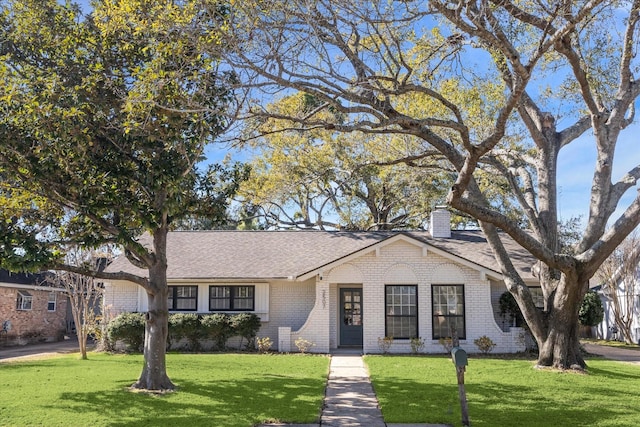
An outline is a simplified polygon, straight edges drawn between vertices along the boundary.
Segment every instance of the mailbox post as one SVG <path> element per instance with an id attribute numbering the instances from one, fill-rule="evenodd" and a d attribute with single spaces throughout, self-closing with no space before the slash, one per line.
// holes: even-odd
<path id="1" fill-rule="evenodd" d="M 466 396 L 466 391 L 464 385 L 464 374 L 468 363 L 468 359 L 466 351 L 459 347 L 454 347 L 451 351 L 452 360 L 456 368 L 458 384 L 459 397 L 461 406 L 462 424 L 464 426 L 470 426 L 468 412 L 468 408 Z"/>

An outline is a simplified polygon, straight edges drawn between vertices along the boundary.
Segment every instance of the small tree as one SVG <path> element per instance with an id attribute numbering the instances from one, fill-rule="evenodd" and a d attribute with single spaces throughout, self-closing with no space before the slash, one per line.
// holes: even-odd
<path id="1" fill-rule="evenodd" d="M 603 281 L 602 286 L 602 292 L 610 303 L 615 324 L 627 345 L 633 343 L 633 336 L 632 329 L 636 307 L 636 297 L 638 293 L 638 281 L 640 277 L 640 235 L 635 231 L 620 245 L 602 265 L 599 273 Z"/>
<path id="2" fill-rule="evenodd" d="M 67 271 L 57 271 L 47 277 L 47 282 L 53 286 L 64 289 L 70 303 L 72 315 L 75 325 L 78 344 L 82 360 L 87 359 L 87 345 L 88 337 L 99 333 L 99 322 L 101 318 L 98 312 L 98 307 L 102 300 L 103 290 L 101 283 L 97 282 L 94 277 Z M 89 251 L 83 251 L 77 248 L 70 251 L 67 256 L 69 264 L 85 268 L 89 270 L 98 271 L 104 268 L 109 257 Z"/>

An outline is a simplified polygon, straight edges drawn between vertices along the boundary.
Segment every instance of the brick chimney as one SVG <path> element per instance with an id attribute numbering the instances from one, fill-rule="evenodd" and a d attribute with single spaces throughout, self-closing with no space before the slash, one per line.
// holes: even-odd
<path id="1" fill-rule="evenodd" d="M 451 215 L 446 206 L 436 206 L 434 210 L 431 213 L 429 230 L 433 238 L 451 238 Z"/>

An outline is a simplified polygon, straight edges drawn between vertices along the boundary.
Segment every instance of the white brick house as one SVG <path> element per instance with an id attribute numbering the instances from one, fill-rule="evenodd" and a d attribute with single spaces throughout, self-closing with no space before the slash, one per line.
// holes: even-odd
<path id="1" fill-rule="evenodd" d="M 428 232 L 229 231 L 171 232 L 168 237 L 168 275 L 171 310 L 201 313 L 222 312 L 255 312 L 263 323 L 258 336 L 270 336 L 279 351 L 296 351 L 295 340 L 300 337 L 315 343 L 312 351 L 325 353 L 341 347 L 361 348 L 364 353 L 379 353 L 378 337 L 394 336 L 391 352 L 411 352 L 410 337 L 421 337 L 425 343 L 424 352 L 436 353 L 444 351 L 437 339 L 449 336 L 449 325 L 456 324 L 462 347 L 469 352 L 477 352 L 474 340 L 486 334 L 497 344 L 494 352 L 516 352 L 524 349 L 521 328 L 509 328 L 500 318 L 497 300 L 506 289 L 492 253 L 480 231 L 449 231 L 448 211 L 436 211 L 436 215 L 447 216 L 431 222 L 434 237 Z M 147 297 L 143 288 L 128 282 L 106 282 L 104 304 L 112 312 L 147 310 Z M 529 286 L 540 286 L 531 273 L 532 257 L 512 241 L 509 248 L 514 263 Z M 144 274 L 121 256 L 106 270 Z"/>

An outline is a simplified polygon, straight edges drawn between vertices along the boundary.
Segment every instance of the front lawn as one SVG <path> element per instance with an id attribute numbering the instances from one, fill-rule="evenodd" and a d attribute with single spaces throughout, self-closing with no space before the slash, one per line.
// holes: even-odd
<path id="1" fill-rule="evenodd" d="M 142 355 L 116 355 L 91 353 L 88 360 L 79 360 L 77 354 L 45 359 L 0 364 L 0 426 L 177 426 L 230 426 L 247 427 L 266 421 L 280 421 L 306 423 L 317 421 L 320 413 L 329 364 L 329 357 L 306 355 L 211 354 L 167 354 L 168 375 L 179 388 L 178 392 L 161 395 L 154 395 L 129 391 L 128 387 L 136 380 L 142 369 Z"/>
<path id="2" fill-rule="evenodd" d="M 467 367 L 465 379 L 470 421 L 472 426 L 520 426 L 625 426 L 640 425 L 640 367 L 607 360 L 589 360 L 588 374 L 534 370 L 532 361 L 479 357 L 471 356 Z M 461 420 L 456 371 L 450 358 L 443 356 L 414 357 L 410 356 L 366 356 L 365 359 L 386 423 L 440 423 L 461 426 Z"/>

